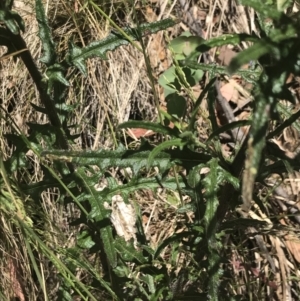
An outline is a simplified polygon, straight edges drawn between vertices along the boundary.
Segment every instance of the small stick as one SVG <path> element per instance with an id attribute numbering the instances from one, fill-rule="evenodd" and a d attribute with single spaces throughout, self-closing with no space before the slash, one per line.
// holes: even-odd
<path id="1" fill-rule="evenodd" d="M 220 106 L 221 107 L 226 119 L 227 123 L 231 123 L 235 121 L 236 121 L 233 111 L 225 97 L 221 94 L 220 87 L 220 81 L 217 79 L 215 82 L 215 86 L 217 94 L 217 101 Z M 245 135 L 240 129 L 236 128 L 235 128 L 231 130 L 231 134 L 233 139 L 238 142 L 242 142 L 245 136 Z"/>

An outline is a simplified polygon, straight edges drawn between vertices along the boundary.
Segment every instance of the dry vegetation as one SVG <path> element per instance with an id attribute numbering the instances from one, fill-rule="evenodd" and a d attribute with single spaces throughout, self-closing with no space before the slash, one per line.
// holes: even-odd
<path id="1" fill-rule="evenodd" d="M 157 83 L 158 76 L 172 64 L 172 56 L 166 45 L 172 39 L 189 28 L 187 22 L 180 22 L 173 28 L 145 37 L 144 41 L 148 52 L 156 93 L 153 89 L 143 54 L 130 44 L 108 53 L 108 60 L 104 61 L 96 58 L 88 60 L 88 76 L 84 77 L 78 71 L 70 70 L 70 88 L 65 102 L 75 108 L 69 124 L 74 124 L 73 133 L 82 133 L 71 148 L 75 150 L 90 149 L 115 149 L 119 141 L 133 149 L 145 132 L 136 129 L 116 131 L 119 124 L 130 119 L 154 121 L 158 118 L 156 96 L 162 109 L 166 106 L 162 88 Z M 223 265 L 224 273 L 221 280 L 228 285 L 225 294 L 242 296 L 240 300 L 298 300 L 300 293 L 300 276 L 299 203 L 300 199 L 299 172 L 283 173 L 284 179 L 269 176 L 266 186 L 258 185 L 254 189 L 258 199 L 267 210 L 267 214 L 256 205 L 251 208 L 249 219 L 267 222 L 267 226 L 257 229 L 251 226 L 234 228 L 224 236 Z M 0 263 L 2 274 L 0 300 L 46 300 L 39 283 L 44 283 L 49 293 L 49 300 L 58 300 L 61 277 L 47 256 L 32 248 L 28 251 L 29 244 L 23 230 L 13 223 L 13 219 L 0 205 L 1 249 L 1 259 Z M 12 132 L 12 120 L 24 135 L 30 134 L 26 123 L 44 124 L 48 122 L 46 117 L 32 108 L 31 103 L 41 106 L 35 86 L 21 60 L 10 57 L 0 59 L 1 81 L 0 99 L 2 107 L 8 111 L 11 119 L 1 119 L 1 148 L 4 160 L 13 154 L 12 144 L 3 135 Z M 108 21 L 95 10 L 81 1 L 61 1 L 53 0 L 44 3 L 58 52 L 64 57 L 70 37 L 79 45 L 85 46 L 91 42 L 106 37 L 112 29 Z M 163 191 L 155 193 L 145 190 L 132 194 L 132 198 L 140 209 L 144 230 L 150 246 L 154 249 L 173 234 L 184 231 L 186 220 L 193 220 L 193 215 L 184 218 L 176 212 L 185 197 L 177 192 Z M 83 225 L 70 225 L 71 221 L 78 217 L 78 210 L 74 204 L 63 206 L 57 189 L 43 192 L 40 206 L 29 204 L 33 214 L 29 219 L 38 216 L 39 222 L 35 229 L 52 252 L 64 260 L 64 249 L 76 246 L 76 237 Z M 256 26 L 254 9 L 237 4 L 237 1 L 195 1 L 189 2 L 189 8 L 203 27 L 205 39 L 216 37 L 226 33 L 255 33 L 259 35 L 259 30 Z M 128 1 L 100 0 L 96 2 L 121 27 L 160 20 L 168 17 L 185 19 L 180 1 L 152 0 L 135 1 L 134 5 Z M 41 56 L 41 49 L 34 9 L 34 0 L 15 1 L 15 10 L 24 18 L 26 30 L 23 36 L 38 66 L 45 72 L 44 67 L 38 60 Z M 229 98 L 237 120 L 249 119 L 250 107 L 244 104 L 253 88 L 236 75 L 227 83 L 223 82 L 222 95 Z M 298 151 L 299 135 L 297 127 L 289 127 L 273 141 L 288 155 L 292 156 Z M 211 60 L 225 66 L 236 54 L 250 46 L 245 42 L 234 48 L 224 47 L 210 51 Z M 177 267 L 170 267 L 170 278 L 176 279 L 186 272 L 195 273 L 189 254 L 182 252 L 176 257 Z M 31 163 L 31 167 L 21 180 L 36 183 L 45 171 L 41 169 L 38 158 L 32 153 L 26 153 L 27 158 Z M 99 275 L 106 273 L 99 256 L 84 251 L 81 259 L 98 270 Z M 207 108 L 204 103 L 198 122 L 199 135 L 204 140 L 208 135 Z M 87 285 L 91 283 L 85 268 L 79 266 L 73 270 L 77 277 Z M 290 87 L 298 99 L 299 93 L 299 79 L 290 77 Z M 168 247 L 160 254 L 166 263 L 171 262 L 172 248 Z M 199 95 L 206 83 L 205 79 L 193 88 L 195 95 Z M 232 147 L 224 142 L 221 147 L 224 156 L 231 154 Z M 11 187 L 15 203 L 27 197 L 18 195 L 18 189 Z M 98 300 L 108 300 L 105 292 L 100 289 L 94 294 Z M 203 287 L 198 278 L 196 284 L 185 283 L 181 291 L 197 285 L 200 291 Z M 125 177 L 117 170 L 110 171 L 120 182 Z M 34 256 L 39 266 L 33 267 L 30 256 Z M 230 218 L 241 216 L 236 212 L 228 212 Z M 287 104 L 282 101 L 282 111 L 290 110 Z M 154 144 L 157 137 L 149 136 Z M 7 50 L 1 47 L 1 55 Z M 35 269 L 41 271 L 38 276 Z M 20 218 L 25 218 L 20 211 Z"/>

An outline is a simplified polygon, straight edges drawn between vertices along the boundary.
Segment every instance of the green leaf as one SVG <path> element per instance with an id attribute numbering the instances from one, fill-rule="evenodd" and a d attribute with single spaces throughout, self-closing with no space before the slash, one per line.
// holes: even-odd
<path id="1" fill-rule="evenodd" d="M 43 180 L 39 181 L 35 183 L 25 184 L 20 184 L 20 186 L 24 192 L 25 193 L 29 195 L 35 202 L 39 203 L 40 201 L 41 196 L 42 192 L 54 187 L 57 188 L 61 189 L 63 192 L 63 187 L 58 182 L 56 178 L 54 178 L 52 174 L 47 169 L 42 166 L 41 169 L 43 173 L 44 177 Z M 64 176 L 63 181 L 68 183 L 71 179 L 66 176 Z"/>
<path id="2" fill-rule="evenodd" d="M 187 204 L 186 204 L 182 206 L 181 206 L 175 211 L 179 214 L 181 214 L 191 212 L 195 212 L 196 210 L 196 208 L 194 204 L 189 203 Z"/>
<path id="3" fill-rule="evenodd" d="M 176 75 L 176 70 L 175 66 L 172 66 L 169 68 L 159 76 L 158 82 L 164 89 L 164 94 L 166 98 L 169 94 L 175 93 L 175 92 L 180 90 L 180 85 L 178 81 L 176 82 L 175 83 Z"/>
<path id="4" fill-rule="evenodd" d="M 120 185 L 116 182 L 110 184 L 108 188 L 101 191 L 98 191 L 97 196 L 97 201 L 101 203 L 107 202 L 111 204 L 112 197 L 118 194 L 124 197 L 128 197 L 130 194 L 135 192 L 139 190 L 147 189 L 154 190 L 161 187 L 161 184 L 164 188 L 172 190 L 176 190 L 178 187 L 182 189 L 186 187 L 184 181 L 180 176 L 177 182 L 175 178 L 160 179 L 162 180 L 160 182 L 154 177 L 150 178 L 134 178 L 126 184 Z M 109 210 L 105 210 L 106 214 L 102 216 L 99 216 L 98 211 L 98 207 L 94 206 L 91 211 L 89 215 L 90 218 L 95 218 L 98 220 L 109 218 L 108 217 Z M 78 197 L 79 201 L 87 199 L 87 195 L 84 193 Z M 95 180 L 94 185 L 97 184 Z M 92 182 L 91 178 L 90 180 L 91 184 Z"/>
<path id="5" fill-rule="evenodd" d="M 264 17 L 268 17 L 274 20 L 279 20 L 281 16 L 281 12 L 276 9 L 275 6 L 265 4 L 265 3 L 260 1 L 254 0 L 244 0 L 240 1 L 246 6 L 248 6 L 252 7 L 256 11 L 263 15 Z M 278 0 L 274 0 L 276 1 Z"/>
<path id="6" fill-rule="evenodd" d="M 10 10 L 8 10 L 7 8 L 5 9 L 0 10 L 0 21 L 4 22 L 7 27 L 14 35 L 18 35 L 20 28 L 24 33 L 25 29 L 25 25 L 24 21 L 20 16 L 19 14 Z"/>
<path id="7" fill-rule="evenodd" d="M 202 168 L 207 167 L 203 164 L 201 164 L 193 168 L 190 172 L 188 176 L 188 184 L 193 188 L 194 188 L 200 183 L 201 177 L 200 172 Z"/>
<path id="8" fill-rule="evenodd" d="M 121 146 L 115 151 L 108 150 L 88 151 L 73 151 L 51 150 L 42 152 L 41 156 L 45 156 L 51 160 L 57 160 L 65 162 L 72 162 L 78 165 L 98 165 L 103 171 L 110 167 L 117 167 L 122 168 L 131 167 L 134 175 L 141 169 L 148 166 L 148 160 L 150 153 L 153 149 L 153 147 L 147 145 L 146 147 L 142 146 L 140 150 L 126 150 Z M 161 152 L 154 158 L 153 165 L 158 167 L 162 173 L 168 169 L 174 162 L 183 166 L 188 169 L 192 168 L 197 165 L 207 162 L 211 159 L 211 155 L 204 153 L 194 152 L 187 148 L 181 149 L 176 148 L 162 152 Z"/>
<path id="9" fill-rule="evenodd" d="M 69 41 L 69 54 L 67 58 L 67 62 L 71 65 L 75 66 L 84 74 L 86 74 L 86 66 L 85 61 L 89 58 L 95 57 L 99 57 L 102 59 L 107 59 L 106 54 L 107 51 L 112 51 L 121 46 L 129 44 L 129 41 L 119 33 L 111 33 L 109 36 L 102 40 L 93 42 L 87 46 L 83 48 L 81 48 L 73 44 L 73 42 Z M 135 28 L 126 28 L 122 30 L 133 40 L 137 40 L 135 39 L 138 38 L 137 33 L 141 33 L 142 37 L 145 34 L 151 34 L 175 25 L 177 23 L 171 19 L 165 19 L 160 21 L 149 23 L 142 24 Z"/>
<path id="10" fill-rule="evenodd" d="M 26 154 L 28 150 L 28 147 L 22 138 L 23 137 L 18 135 L 12 134 L 6 134 L 5 137 L 10 143 L 14 145 L 14 151 L 12 155 L 4 162 L 7 171 L 14 172 L 22 168 L 27 167 L 29 163 L 26 158 Z"/>
<path id="11" fill-rule="evenodd" d="M 47 18 L 44 9 L 43 2 L 40 0 L 36 0 L 36 17 L 39 27 L 39 36 L 41 40 L 44 53 L 43 56 L 40 60 L 48 66 L 55 64 L 56 58 L 55 46 L 52 38 L 50 28 L 49 29 Z"/>
<path id="12" fill-rule="evenodd" d="M 85 230 L 83 231 L 77 235 L 77 245 L 82 248 L 87 249 L 91 249 L 95 244 L 95 243 L 92 239 L 90 233 L 87 231 Z"/>
<path id="13" fill-rule="evenodd" d="M 156 165 L 155 162 L 157 160 L 154 160 L 160 157 L 158 156 L 161 156 L 163 150 L 166 149 L 173 147 L 180 147 L 181 149 L 187 144 L 180 138 L 176 139 L 173 139 L 166 141 L 163 142 L 154 148 L 149 155 L 147 167 L 149 168 Z"/>
<path id="14" fill-rule="evenodd" d="M 204 72 L 203 71 L 199 69 L 195 69 L 188 67 L 184 67 L 180 69 L 183 72 L 185 79 L 190 86 L 191 87 L 195 86 L 203 76 L 204 74 Z M 177 70 L 178 72 L 178 69 Z"/>
<path id="15" fill-rule="evenodd" d="M 117 150 L 113 151 L 108 150 L 90 151 L 79 152 L 73 151 L 46 151 L 42 154 L 54 160 L 60 160 L 68 162 L 72 162 L 79 165 L 96 165 L 100 167 L 104 170 L 110 167 L 116 166 L 122 168 L 131 167 L 134 175 L 138 173 L 139 170 L 147 166 L 148 158 L 150 151 L 138 151 L 126 150 L 121 145 Z M 158 154 L 153 162 L 153 165 L 158 167 L 162 172 L 169 168 L 170 162 L 170 156 L 166 153 Z"/>
<path id="16" fill-rule="evenodd" d="M 240 121 L 235 121 L 220 127 L 211 134 L 208 139 L 207 142 L 211 141 L 212 139 L 222 133 L 229 131 L 233 129 L 238 128 L 245 126 L 251 125 L 252 124 L 251 120 L 238 120 Z"/>
<path id="17" fill-rule="evenodd" d="M 95 222 L 100 221 L 107 219 L 107 210 L 104 206 L 103 202 L 100 201 L 99 196 L 99 192 L 94 188 L 97 177 L 89 177 L 87 176 L 84 168 L 78 168 L 76 171 L 77 180 L 79 180 L 81 187 L 86 191 L 80 196 L 88 200 L 92 209 L 93 214 L 91 216 Z M 106 255 L 111 266 L 114 267 L 117 265 L 117 256 L 116 251 L 113 244 L 114 238 L 113 240 L 112 230 L 110 226 L 106 226 L 101 228 L 100 227 L 100 231 L 102 242 L 103 240 L 103 245 Z"/>
<path id="18" fill-rule="evenodd" d="M 215 47 L 219 47 L 225 45 L 237 45 L 244 41 L 255 42 L 260 40 L 257 36 L 241 33 L 243 34 L 228 34 L 222 35 L 218 37 L 209 39 L 198 48 L 200 51 L 203 50 L 207 51 L 208 50 Z"/>
<path id="19" fill-rule="evenodd" d="M 170 126 L 171 121 L 174 125 L 174 128 L 176 128 L 176 131 L 180 131 L 182 128 L 182 122 L 176 117 L 169 114 L 169 113 L 162 109 L 160 109 L 160 113 L 163 119 L 165 126 Z M 178 136 L 177 134 L 176 136 Z"/>
<path id="20" fill-rule="evenodd" d="M 129 261 L 132 262 L 136 261 L 140 264 L 146 263 L 147 261 L 147 259 L 143 256 L 142 251 L 137 251 L 134 247 L 132 243 L 126 243 L 123 238 L 117 237 L 115 240 L 114 245 L 121 258 L 125 261 Z"/>
<path id="21" fill-rule="evenodd" d="M 192 86 L 196 85 L 202 78 L 204 74 L 205 73 L 201 70 L 199 69 L 193 70 L 195 69 L 192 69 L 192 73 L 191 75 L 195 82 L 193 85 L 190 86 Z"/>
<path id="22" fill-rule="evenodd" d="M 186 101 L 184 97 L 175 93 L 171 94 L 170 94 L 166 97 L 167 105 L 167 113 L 178 118 L 182 118 L 185 116 L 187 107 Z"/>
<path id="23" fill-rule="evenodd" d="M 188 56 L 193 52 L 194 52 L 199 45 L 205 41 L 203 38 L 196 36 L 181 36 L 174 39 L 170 42 L 169 46 L 175 54 L 175 58 L 178 60 L 183 59 Z"/>
<path id="24" fill-rule="evenodd" d="M 215 82 L 215 78 L 212 78 L 208 84 L 204 88 L 196 101 L 189 121 L 188 130 L 191 131 L 194 129 L 195 124 L 201 103 L 202 103 L 202 101 L 210 89 L 212 89 L 213 86 Z"/>
<path id="25" fill-rule="evenodd" d="M 206 208 L 204 216 L 206 235 L 207 247 L 208 271 L 209 277 L 208 294 L 215 300 L 217 300 L 218 289 L 220 285 L 220 278 L 221 274 L 219 250 L 221 246 L 217 240 L 216 234 L 218 225 L 221 221 L 218 221 L 216 214 L 219 203 L 217 193 L 219 189 L 220 181 L 223 177 L 222 172 L 224 170 L 220 170 L 217 159 L 213 158 L 208 164 L 210 171 L 207 175 L 203 180 L 203 184 L 205 189 L 204 195 L 207 201 L 206 204 Z"/>
<path id="26" fill-rule="evenodd" d="M 204 72 L 200 69 L 193 69 L 192 66 L 184 67 L 183 67 L 178 70 L 176 66 L 173 65 L 163 73 L 159 76 L 158 82 L 164 89 L 164 93 L 165 97 L 169 96 L 170 94 L 174 94 L 180 91 L 181 89 L 181 85 L 179 80 L 180 74 L 178 74 L 178 71 L 181 72 L 185 79 L 188 84 L 192 87 L 196 85 L 203 76 Z"/>
<path id="27" fill-rule="evenodd" d="M 30 103 L 30 104 L 34 109 L 35 110 L 38 112 L 45 114 L 47 114 L 47 110 L 45 108 L 38 106 L 31 102 Z"/>
<path id="28" fill-rule="evenodd" d="M 65 68 L 60 64 L 53 64 L 47 69 L 46 74 L 47 75 L 49 84 L 48 89 L 49 90 L 51 91 L 51 87 L 57 82 L 59 82 L 64 85 L 69 87 L 69 83 L 66 79 L 64 75 L 65 71 Z"/>
<path id="29" fill-rule="evenodd" d="M 241 52 L 231 60 L 228 69 L 231 74 L 235 72 L 237 70 L 242 66 L 252 60 L 257 60 L 262 56 L 264 55 L 273 53 L 273 54 L 277 53 L 278 50 L 274 44 L 272 44 L 265 40 L 261 40 L 250 47 Z"/>
<path id="30" fill-rule="evenodd" d="M 211 72 L 213 74 L 230 75 L 230 73 L 227 69 L 227 67 L 220 66 L 213 64 L 209 64 L 199 63 L 192 61 L 187 60 L 183 62 L 185 66 L 194 69 L 199 69 L 205 71 Z M 259 78 L 262 72 L 258 71 L 241 69 L 236 72 L 237 75 L 239 75 L 248 82 L 256 85 Z"/>
<path id="31" fill-rule="evenodd" d="M 154 255 L 154 259 L 157 259 L 162 251 L 169 245 L 173 243 L 180 242 L 183 238 L 190 237 L 192 234 L 192 232 L 186 232 L 188 231 L 174 234 L 163 241 L 157 248 Z"/>

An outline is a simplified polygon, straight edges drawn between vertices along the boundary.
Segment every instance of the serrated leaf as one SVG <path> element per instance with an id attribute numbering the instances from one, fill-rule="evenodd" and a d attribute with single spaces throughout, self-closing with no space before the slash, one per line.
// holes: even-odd
<path id="1" fill-rule="evenodd" d="M 132 243 L 126 243 L 123 238 L 117 237 L 114 242 L 114 245 L 117 251 L 120 255 L 123 260 L 125 261 L 129 261 L 131 262 L 136 261 L 142 264 L 147 262 L 147 260 L 143 255 L 141 251 L 137 251 L 134 247 Z"/>
<path id="2" fill-rule="evenodd" d="M 4 162 L 6 169 L 12 172 L 16 171 L 20 169 L 28 167 L 29 163 L 27 159 L 25 154 L 27 153 L 28 149 L 28 147 L 21 135 L 9 134 L 5 134 L 5 138 L 13 145 L 14 145 L 14 151 L 12 155 Z"/>
<path id="3" fill-rule="evenodd" d="M 51 89 L 51 88 L 55 82 L 59 82 L 66 86 L 69 86 L 69 82 L 66 79 L 64 75 L 65 71 L 65 69 L 62 65 L 58 64 L 53 64 L 55 65 L 52 65 L 47 69 L 46 74 L 48 78 L 49 84 L 49 89 Z"/>
<path id="4" fill-rule="evenodd" d="M 72 162 L 78 165 L 98 165 L 103 171 L 110 167 L 117 167 L 122 168 L 131 167 L 135 175 L 141 168 L 147 167 L 149 155 L 153 147 L 147 145 L 146 147 L 142 146 L 140 150 L 125 150 L 123 146 L 114 151 L 103 150 L 78 152 L 74 151 L 65 151 L 59 150 L 47 151 L 43 151 L 41 155 L 47 157 L 51 160 L 57 160 L 65 162 Z M 166 170 L 175 162 L 187 168 L 188 170 L 201 163 L 205 163 L 211 159 L 211 155 L 204 153 L 194 152 L 187 148 L 181 150 L 177 148 L 162 152 L 157 156 L 155 158 L 153 164 L 159 168 L 162 174 Z"/>
<path id="5" fill-rule="evenodd" d="M 217 193 L 219 186 L 220 182 L 217 180 L 219 180 L 218 165 L 217 159 L 213 158 L 208 164 L 210 171 L 207 175 L 202 181 L 204 186 L 206 190 L 204 193 L 204 196 L 207 197 L 206 211 L 205 212 L 204 218 L 206 222 L 206 226 L 209 226 L 212 221 L 214 218 L 218 206 L 218 202 Z"/>
<path id="6" fill-rule="evenodd" d="M 195 128 L 194 127 L 196 121 L 200 106 L 202 102 L 208 91 L 212 89 L 212 87 L 215 82 L 215 78 L 212 78 L 208 84 L 207 83 L 204 89 L 203 89 L 195 103 L 189 122 L 188 130 L 190 131 Z"/>
<path id="7" fill-rule="evenodd" d="M 164 249 L 164 248 L 173 243 L 181 241 L 182 239 L 186 237 L 190 237 L 192 234 L 192 232 L 186 232 L 188 231 L 174 234 L 163 241 L 157 248 L 154 255 L 154 259 L 158 258 L 158 257 L 160 254 Z"/>
<path id="8" fill-rule="evenodd" d="M 179 176 L 178 179 L 172 178 L 168 178 L 159 182 L 158 182 L 157 178 L 136 178 L 132 179 L 129 183 L 121 185 L 115 181 L 115 184 L 111 183 L 108 188 L 102 191 L 98 191 L 97 198 L 98 202 L 104 203 L 105 201 L 109 203 L 111 202 L 113 196 L 117 195 L 121 195 L 124 197 L 128 197 L 132 193 L 136 191 L 145 189 L 154 190 L 162 186 L 167 189 L 176 190 L 179 186 L 182 190 L 186 186 L 183 179 Z M 93 218 L 102 219 L 98 215 L 98 208 L 94 206 L 90 213 L 89 217 Z M 77 197 L 79 201 L 87 199 L 88 196 L 84 193 Z M 105 213 L 105 217 L 103 218 L 107 218 L 107 215 Z M 96 184 L 96 181 L 90 183 L 92 183 Z M 108 210 L 104 211 L 108 213 Z"/>
<path id="9" fill-rule="evenodd" d="M 110 167 L 117 166 L 120 168 L 131 167 L 134 175 L 138 173 L 139 170 L 146 167 L 148 162 L 149 151 L 139 151 L 125 150 L 121 146 L 118 150 L 112 151 L 107 150 L 91 151 L 77 152 L 69 151 L 71 152 L 63 151 L 47 151 L 43 152 L 43 155 L 47 155 L 50 158 L 56 160 L 62 160 L 68 162 L 72 162 L 79 165 L 98 165 L 104 170 Z M 170 157 L 167 153 L 162 153 L 157 156 L 153 162 L 153 165 L 157 166 L 162 172 L 166 170 L 169 166 L 170 162 Z"/>
<path id="10" fill-rule="evenodd" d="M 23 19 L 17 12 L 11 11 L 12 16 L 17 24 L 21 31 L 24 32 L 25 30 L 25 23 Z"/>
<path id="11" fill-rule="evenodd" d="M 188 184 L 193 188 L 194 188 L 199 184 L 201 177 L 200 172 L 202 168 L 207 167 L 203 164 L 201 164 L 193 168 L 190 172 L 188 176 Z"/>
<path id="12" fill-rule="evenodd" d="M 86 74 L 86 68 L 85 61 L 89 58 L 95 57 L 99 57 L 102 59 L 106 59 L 106 55 L 107 51 L 112 51 L 121 46 L 129 44 L 129 40 L 118 33 L 111 33 L 109 36 L 102 40 L 93 42 L 87 46 L 83 48 L 76 46 L 73 42 L 69 41 L 69 54 L 67 58 L 68 63 L 75 66 L 84 74 Z M 175 25 L 177 23 L 171 19 L 166 19 L 160 21 L 149 23 L 139 25 L 138 28 L 126 28 L 122 30 L 127 34 L 127 36 L 133 40 L 136 40 L 137 36 L 137 33 L 141 33 L 142 37 L 145 34 L 151 34 Z"/>
<path id="13" fill-rule="evenodd" d="M 63 189 L 58 181 L 52 175 L 47 169 L 42 166 L 41 168 L 44 176 L 43 180 L 35 183 L 25 184 L 20 184 L 20 188 L 21 187 L 23 192 L 29 195 L 34 201 L 38 203 L 40 200 L 42 192 L 48 189 L 56 187 L 56 188 Z M 62 179 L 67 182 L 71 180 L 66 177 Z"/>
<path id="14" fill-rule="evenodd" d="M 181 138 L 176 138 L 178 139 L 173 139 L 166 141 L 165 141 L 154 148 L 149 155 L 147 167 L 149 168 L 156 165 L 155 162 L 163 153 L 161 152 L 165 149 L 167 149 L 173 147 L 180 147 L 181 150 L 186 144 Z"/>
<path id="15" fill-rule="evenodd" d="M 206 46 L 206 51 L 210 49 L 215 47 L 219 47 L 225 45 L 237 45 L 245 41 L 254 42 L 259 41 L 258 37 L 253 35 L 243 34 L 228 34 L 222 35 L 218 37 L 209 39 L 204 43 L 203 44 L 203 50 L 204 50 Z M 202 46 L 201 46 L 197 48 L 200 49 L 198 50 L 202 49 Z"/>
<path id="16" fill-rule="evenodd" d="M 89 202 L 91 207 L 94 212 L 96 211 L 97 215 L 92 216 L 96 222 L 107 218 L 107 210 L 104 206 L 103 202 L 100 202 L 98 196 L 99 194 L 94 187 L 95 183 L 95 180 L 88 177 L 85 172 L 85 169 L 81 168 L 77 168 L 76 174 L 79 180 L 81 185 L 82 185 L 86 192 L 86 198 Z M 112 230 L 110 226 L 107 226 L 100 228 L 100 232 L 102 241 L 103 241 L 103 245 L 106 255 L 111 266 L 114 267 L 117 265 L 117 255 L 113 244 L 114 238 L 113 240 Z"/>
<path id="17" fill-rule="evenodd" d="M 56 59 L 55 45 L 52 39 L 50 28 L 49 29 L 47 18 L 44 9 L 43 2 L 40 0 L 36 0 L 36 18 L 38 23 L 39 29 L 39 36 L 41 40 L 43 49 L 43 56 L 40 60 L 48 66 L 49 66 L 55 63 Z"/>
<path id="18" fill-rule="evenodd" d="M 232 175 L 231 173 L 223 169 L 219 166 L 219 172 L 221 175 L 220 179 L 219 177 L 220 182 L 219 183 L 223 182 L 221 181 L 226 181 L 232 185 L 236 190 L 239 189 L 240 185 L 240 180 Z"/>
<path id="19" fill-rule="evenodd" d="M 37 124 L 28 122 L 27 125 L 30 129 L 32 131 L 30 139 L 32 143 L 36 143 L 36 145 L 39 149 L 41 147 L 40 142 L 42 139 L 49 147 L 53 145 L 56 139 L 57 132 L 57 128 L 49 124 L 45 125 L 46 124 Z"/>
<path id="20" fill-rule="evenodd" d="M 177 209 L 176 212 L 179 214 L 181 214 L 189 212 L 195 212 L 196 210 L 196 206 L 194 204 L 190 203 L 186 204 Z"/>
<path id="21" fill-rule="evenodd" d="M 2 9 L 4 10 L 0 10 L 0 21 L 4 22 L 7 27 L 14 35 L 18 35 L 19 34 L 19 30 L 20 28 L 22 32 L 23 31 L 25 30 L 25 25 L 24 20 L 20 17 L 18 13 L 12 11 L 7 9 Z"/>
<path id="22" fill-rule="evenodd" d="M 220 244 L 217 240 L 216 234 L 219 221 L 216 216 L 217 210 L 219 204 L 217 192 L 218 192 L 220 183 L 220 178 L 222 178 L 222 169 L 220 173 L 218 161 L 215 157 L 207 163 L 210 171 L 203 180 L 203 184 L 205 189 L 204 195 L 206 199 L 206 208 L 204 216 L 205 227 L 206 233 L 207 249 L 208 253 L 207 256 L 208 260 L 209 278 L 208 292 L 212 297 L 218 289 L 220 282 L 221 271 L 220 264 L 220 257 L 219 252 Z"/>
<path id="23" fill-rule="evenodd" d="M 91 249 L 95 244 L 95 243 L 92 239 L 89 232 L 85 230 L 83 231 L 77 235 L 77 245 L 82 248 L 87 249 Z"/>
<path id="24" fill-rule="evenodd" d="M 109 188 L 99 191 L 94 188 L 95 184 L 99 182 L 99 175 L 95 174 L 94 176 L 88 177 L 83 168 L 80 168 L 75 172 L 78 177 L 77 184 L 84 188 L 84 192 L 80 194 L 76 200 L 81 201 L 88 200 L 90 204 L 91 208 L 88 218 L 98 222 L 108 221 L 109 219 L 108 209 L 104 208 L 104 201 L 109 201 L 117 194 L 124 196 L 141 189 L 157 189 L 162 185 L 167 189 L 175 190 L 179 187 L 186 187 L 183 179 L 179 177 L 180 179 L 170 178 L 160 183 L 154 178 L 134 178 L 128 184 L 120 185 L 115 181 L 110 181 Z M 114 267 L 116 263 L 116 246 L 113 242 L 111 227 L 103 222 L 103 226 L 100 231 L 106 253 L 112 266 Z M 143 260 L 138 254 L 129 253 L 128 256 L 134 256 L 136 259 Z M 120 243 L 117 247 L 121 248 Z"/>
<path id="25" fill-rule="evenodd" d="M 232 230 L 236 231 L 236 229 L 239 229 L 251 227 L 259 228 L 261 227 L 265 227 L 269 224 L 267 222 L 255 219 L 249 218 L 250 219 L 244 218 L 236 218 L 238 219 L 230 220 L 226 221 L 222 223 L 221 228 L 224 230 Z"/>

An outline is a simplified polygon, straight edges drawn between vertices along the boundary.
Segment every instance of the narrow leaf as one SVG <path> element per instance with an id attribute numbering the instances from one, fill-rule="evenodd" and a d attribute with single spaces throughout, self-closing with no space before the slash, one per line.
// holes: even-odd
<path id="1" fill-rule="evenodd" d="M 69 54 L 67 59 L 68 63 L 77 67 L 82 73 L 86 74 L 86 68 L 85 61 L 89 58 L 95 57 L 99 57 L 102 59 L 107 59 L 106 54 L 107 51 L 112 51 L 121 46 L 129 44 L 129 41 L 119 33 L 111 33 L 109 36 L 102 40 L 93 42 L 87 46 L 83 48 L 81 48 L 75 45 L 70 41 L 69 44 Z M 158 32 L 158 31 L 163 30 L 176 24 L 176 22 L 171 19 L 165 19 L 160 21 L 149 23 L 142 24 L 135 28 L 126 28 L 122 30 L 133 40 L 136 40 L 138 37 L 137 33 L 141 33 L 141 36 Z"/>
<path id="2" fill-rule="evenodd" d="M 176 139 L 174 139 L 166 141 L 165 141 L 154 148 L 150 154 L 149 155 L 147 167 L 150 168 L 151 166 L 155 166 L 155 157 L 157 157 L 159 153 L 160 153 L 165 149 L 167 149 L 171 147 L 177 147 L 175 146 L 182 148 L 186 145 L 186 142 L 185 142 L 180 138 Z"/>
<path id="3" fill-rule="evenodd" d="M 62 160 L 68 162 L 72 162 L 81 165 L 98 165 L 104 170 L 110 167 L 117 166 L 121 168 L 131 167 L 134 174 L 138 173 L 139 170 L 146 167 L 148 162 L 149 151 L 139 151 L 125 150 L 121 146 L 118 150 L 112 151 L 105 150 L 93 151 L 76 152 L 70 151 L 71 152 L 61 151 L 47 151 L 43 152 L 43 155 L 46 155 L 50 158 L 56 160 Z M 170 162 L 170 156 L 166 153 L 160 153 L 152 163 L 159 168 L 162 172 L 166 170 L 169 166 Z"/>
<path id="4" fill-rule="evenodd" d="M 81 182 L 87 193 L 87 199 L 89 200 L 92 210 L 97 211 L 97 215 L 93 215 L 96 221 L 103 220 L 107 217 L 107 209 L 105 208 L 103 203 L 98 201 L 98 193 L 93 186 L 96 183 L 91 182 L 85 173 L 85 170 L 82 168 L 77 168 L 76 174 L 81 180 Z M 113 238 L 112 231 L 111 227 L 107 226 L 100 229 L 101 237 L 105 251 L 106 255 L 111 266 L 114 267 L 117 265 L 117 256 L 116 251 L 113 244 L 114 239 Z"/>
<path id="5" fill-rule="evenodd" d="M 258 37 L 254 36 L 255 35 L 241 34 L 227 34 L 214 38 L 212 38 L 204 42 L 203 43 L 202 45 L 198 47 L 199 50 L 202 49 L 204 50 L 206 47 L 206 51 L 210 49 L 215 47 L 219 47 L 225 45 L 237 45 L 244 41 L 249 41 L 254 42 L 258 41 Z"/>
<path id="6" fill-rule="evenodd" d="M 20 28 L 23 32 L 25 29 L 25 25 L 23 19 L 15 12 L 5 9 L 4 10 L 0 10 L 0 21 L 4 22 L 4 23 L 9 30 L 15 35 L 17 35 L 19 34 L 19 30 Z"/>
<path id="7" fill-rule="evenodd" d="M 52 40 L 50 28 L 49 29 L 47 18 L 44 9 L 43 2 L 40 0 L 36 0 L 36 17 L 39 27 L 39 36 L 41 40 L 44 53 L 43 56 L 40 60 L 48 66 L 49 66 L 55 63 L 56 57 L 55 48 L 53 40 Z"/>
<path id="8" fill-rule="evenodd" d="M 257 60 L 262 56 L 266 54 L 270 54 L 275 52 L 276 50 L 275 45 L 270 44 L 268 41 L 264 40 L 260 40 L 260 41 L 256 43 L 252 46 L 239 53 L 237 56 L 232 59 L 228 68 L 229 72 L 232 74 L 242 66 L 252 60 L 256 61 Z"/>
<path id="9" fill-rule="evenodd" d="M 238 128 L 245 126 L 251 125 L 251 120 L 238 120 L 240 121 L 235 121 L 220 127 L 211 134 L 208 139 L 207 142 L 211 141 L 215 136 L 217 136 L 222 133 L 229 131 L 233 129 Z"/>
<path id="10" fill-rule="evenodd" d="M 147 259 L 143 256 L 142 252 L 136 250 L 132 244 L 128 243 L 126 243 L 123 239 L 119 238 L 116 238 L 114 245 L 118 253 L 119 253 L 123 260 L 132 262 L 135 261 L 140 262 L 138 263 L 142 264 L 147 262 Z"/>

